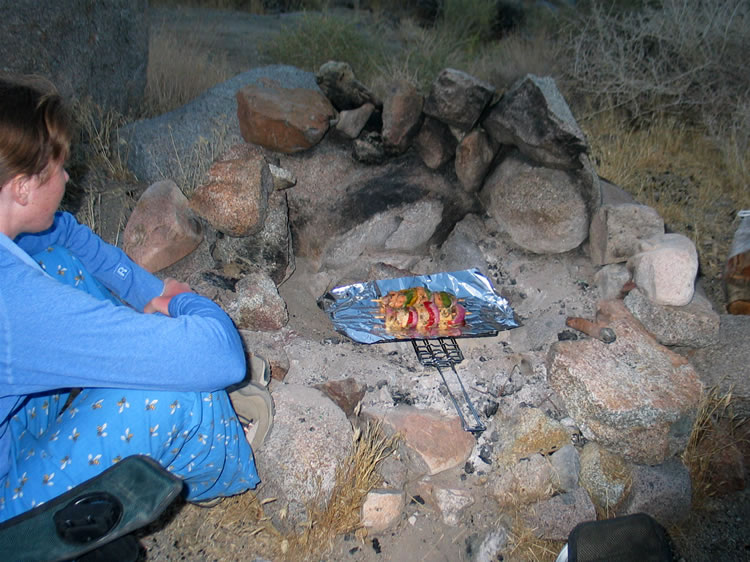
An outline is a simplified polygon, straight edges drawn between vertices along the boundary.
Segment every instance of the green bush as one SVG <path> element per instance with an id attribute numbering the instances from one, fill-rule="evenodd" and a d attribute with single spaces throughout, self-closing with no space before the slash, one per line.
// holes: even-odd
<path id="1" fill-rule="evenodd" d="M 356 75 L 361 79 L 367 79 L 384 56 L 382 43 L 368 32 L 356 16 L 348 17 L 325 12 L 323 13 L 305 13 L 299 22 L 286 28 L 280 35 L 278 41 L 267 45 L 264 50 L 266 55 L 276 62 L 295 66 L 304 70 L 316 72 L 321 65 L 330 60 L 346 61 L 351 65 Z"/>

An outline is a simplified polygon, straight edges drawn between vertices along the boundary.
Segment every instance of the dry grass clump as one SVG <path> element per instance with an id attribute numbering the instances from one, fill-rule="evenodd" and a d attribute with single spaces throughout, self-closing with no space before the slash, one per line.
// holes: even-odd
<path id="1" fill-rule="evenodd" d="M 331 548 L 333 541 L 337 536 L 355 531 L 362 540 L 366 535 L 366 531 L 361 527 L 360 516 L 361 508 L 368 493 L 383 481 L 376 471 L 378 465 L 393 452 L 399 439 L 398 434 L 388 437 L 384 435 L 380 424 L 365 423 L 363 429 L 355 428 L 353 450 L 349 457 L 337 469 L 334 487 L 329 500 L 325 506 L 317 502 L 309 509 L 309 517 L 302 532 L 285 536 L 281 544 L 285 559 L 294 561 L 319 558 L 324 552 Z"/>
<path id="2" fill-rule="evenodd" d="M 72 188 L 68 190 L 63 205 L 65 209 L 75 213 L 79 221 L 97 231 L 101 223 L 101 208 L 102 190 L 96 186 L 113 182 L 132 182 L 135 178 L 127 167 L 125 155 L 118 148 L 122 140 L 119 136 L 119 129 L 128 119 L 114 109 L 105 110 L 89 98 L 75 101 L 72 110 L 73 119 L 76 126 L 76 137 L 70 158 L 66 165 L 70 170 Z"/>
<path id="3" fill-rule="evenodd" d="M 158 169 L 159 176 L 166 179 L 172 179 L 178 186 L 186 197 L 190 198 L 198 187 L 204 183 L 210 168 L 230 147 L 235 137 L 232 133 L 229 119 L 215 119 L 210 138 L 200 136 L 190 149 L 184 152 L 177 149 L 171 127 L 165 140 L 170 145 L 174 155 L 169 169 Z"/>
<path id="4" fill-rule="evenodd" d="M 399 24 L 395 33 L 400 48 L 391 55 L 375 59 L 368 85 L 375 91 L 379 93 L 387 91 L 387 87 L 395 81 L 404 80 L 414 85 L 423 93 L 427 93 L 430 85 L 440 71 L 447 67 L 464 70 L 469 63 L 462 48 L 466 42 L 454 36 L 444 37 L 438 30 L 422 27 L 411 19 L 404 19 Z"/>
<path id="5" fill-rule="evenodd" d="M 506 548 L 502 550 L 503 559 L 520 562 L 554 562 L 566 542 L 539 538 L 537 530 L 529 526 L 520 515 L 529 508 L 524 505 L 516 508 L 509 516 L 511 521 Z"/>
<path id="6" fill-rule="evenodd" d="M 84 165 L 88 168 L 104 172 L 109 179 L 125 181 L 133 179 L 132 173 L 128 170 L 117 147 L 121 141 L 118 132 L 119 128 L 127 122 L 127 118 L 113 109 L 105 110 L 90 99 L 76 101 L 72 111 L 79 135 L 74 147 L 75 152 L 71 157 L 71 166 Z"/>
<path id="7" fill-rule="evenodd" d="M 600 175 L 615 183 L 633 195 L 639 202 L 654 207 L 664 219 L 669 230 L 682 233 L 694 241 L 698 250 L 702 274 L 708 282 L 707 291 L 715 304 L 724 304 L 725 299 L 721 286 L 721 277 L 737 223 L 736 211 L 750 206 L 750 174 L 746 164 L 750 161 L 750 150 L 729 137 L 721 139 L 722 144 L 718 145 L 702 126 L 688 123 L 672 116 L 656 116 L 647 123 L 635 124 L 621 112 L 608 110 L 580 120 L 582 128 L 586 131 Z"/>
<path id="8" fill-rule="evenodd" d="M 716 495 L 717 487 L 725 483 L 716 481 L 717 476 L 714 471 L 715 462 L 726 448 L 739 444 L 743 438 L 741 428 L 747 421 L 736 418 L 732 412 L 732 391 L 724 393 L 714 387 L 705 391 L 700 403 L 697 416 L 692 428 L 687 447 L 683 453 L 682 459 L 691 474 L 693 507 L 701 508 L 711 496 Z"/>
<path id="9" fill-rule="evenodd" d="M 532 35 L 521 33 L 514 33 L 498 41 L 487 43 L 478 53 L 476 57 L 472 57 L 465 68 L 468 73 L 490 83 L 501 92 L 511 86 L 514 82 L 528 74 L 533 74 L 539 76 L 555 76 L 559 74 L 557 51 L 558 45 L 549 33 L 542 30 Z"/>
<path id="10" fill-rule="evenodd" d="M 219 50 L 212 50 L 210 45 L 204 45 L 189 36 L 169 30 L 165 25 L 152 27 L 149 42 L 149 57 L 147 73 L 147 81 L 141 113 L 145 118 L 162 114 L 177 108 L 189 102 L 210 88 L 230 78 L 230 69 L 225 54 Z"/>
<path id="11" fill-rule="evenodd" d="M 352 453 L 338 467 L 334 486 L 328 502 L 316 501 L 308 509 L 308 519 L 297 532 L 286 533 L 277 529 L 270 518 L 264 512 L 264 506 L 274 499 L 260 501 L 252 492 L 229 498 L 217 507 L 209 510 L 190 505 L 183 506 L 179 515 L 171 523 L 177 530 L 169 534 L 181 537 L 180 552 L 188 558 L 195 556 L 204 559 L 251 559 L 260 556 L 279 561 L 320 560 L 331 547 L 337 536 L 354 532 L 362 539 L 367 535 L 360 523 L 360 512 L 366 495 L 382 481 L 376 467 L 395 449 L 398 436 L 385 437 L 380 424 L 368 424 L 355 431 Z"/>

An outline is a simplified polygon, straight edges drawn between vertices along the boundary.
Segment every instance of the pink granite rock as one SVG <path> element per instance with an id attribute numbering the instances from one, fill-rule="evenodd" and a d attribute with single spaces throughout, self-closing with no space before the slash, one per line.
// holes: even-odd
<path id="1" fill-rule="evenodd" d="M 219 231 L 230 236 L 241 237 L 257 233 L 263 229 L 267 212 L 269 194 L 273 189 L 273 180 L 268 164 L 259 149 L 250 145 L 239 145 L 232 148 L 215 162 L 208 172 L 208 180 L 196 190 L 190 200 L 190 207 Z"/>
<path id="2" fill-rule="evenodd" d="M 400 518 L 405 502 L 404 491 L 396 490 L 375 489 L 369 492 L 362 507 L 362 516 L 361 521 L 363 526 L 367 528 L 371 533 L 381 533 L 395 524 Z"/>
<path id="3" fill-rule="evenodd" d="M 489 170 L 497 150 L 497 146 L 488 135 L 479 129 L 475 129 L 468 133 L 460 142 L 456 150 L 455 167 L 457 176 L 464 189 L 469 192 L 475 192 L 479 190 Z"/>
<path id="4" fill-rule="evenodd" d="M 418 130 L 421 120 L 423 99 L 414 86 L 406 81 L 401 81 L 391 87 L 384 100 L 382 117 L 383 121 L 382 133 L 384 144 L 399 151 L 403 151 L 408 147 L 409 143 Z"/>
<path id="5" fill-rule="evenodd" d="M 246 141 L 280 152 L 290 154 L 306 150 L 317 144 L 325 135 L 336 112 L 332 105 L 322 93 L 314 90 L 298 88 L 293 89 L 247 85 L 236 93 L 238 105 L 237 112 L 241 134 Z"/>
<path id="6" fill-rule="evenodd" d="M 689 304 L 693 297 L 699 262 L 695 244 L 686 236 L 675 233 L 667 233 L 645 239 L 639 242 L 639 252 L 628 259 L 628 266 L 633 272 L 633 281 L 651 301 L 660 305 L 683 306 Z"/>
<path id="7" fill-rule="evenodd" d="M 401 434 L 405 445 L 417 454 L 424 463 L 427 474 L 434 475 L 465 463 L 472 451 L 475 441 L 471 434 L 463 430 L 458 417 L 445 415 L 433 410 L 416 408 L 411 406 L 401 405 L 380 414 L 373 412 L 373 416 L 381 418 L 385 427 Z"/>
<path id="8" fill-rule="evenodd" d="M 562 398 L 569 413 L 581 429 L 586 438 L 621 454 L 625 459 L 639 463 L 657 464 L 683 450 L 686 446 L 703 388 L 701 381 L 688 361 L 657 342 L 629 312 L 621 300 L 599 302 L 597 322 L 611 329 L 617 338 L 608 344 L 594 338 L 557 342 L 551 346 L 547 359 L 548 381 Z"/>
<path id="9" fill-rule="evenodd" d="M 199 220 L 189 207 L 187 199 L 173 181 L 167 180 L 153 184 L 143 193 L 130 217 L 123 233 L 123 250 L 137 263 L 149 271 L 153 272 L 158 271 L 175 263 L 195 250 L 203 239 L 203 231 Z"/>

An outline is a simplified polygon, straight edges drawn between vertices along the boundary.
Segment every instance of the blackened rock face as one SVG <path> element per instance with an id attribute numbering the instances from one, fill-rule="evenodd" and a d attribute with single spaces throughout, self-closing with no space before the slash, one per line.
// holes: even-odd
<path id="1" fill-rule="evenodd" d="M 365 221 L 377 214 L 409 203 L 414 203 L 426 195 L 426 191 L 409 183 L 407 177 L 397 174 L 393 174 L 373 179 L 360 186 L 351 186 L 339 208 L 341 215 L 348 224 L 343 225 L 348 228 L 352 227 Z"/>

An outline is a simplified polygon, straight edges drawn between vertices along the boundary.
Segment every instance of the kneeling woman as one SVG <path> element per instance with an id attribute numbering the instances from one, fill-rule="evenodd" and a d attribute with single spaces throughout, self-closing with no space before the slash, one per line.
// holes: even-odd
<path id="1" fill-rule="evenodd" d="M 67 213 L 57 212 L 68 177 L 63 167 L 71 142 L 68 118 L 58 95 L 49 87 L 0 78 L 0 521 L 6 520 L 67 491 L 129 455 L 146 454 L 185 481 L 188 501 L 201 501 L 239 493 L 256 486 L 259 481 L 246 432 L 224 388 L 245 378 L 245 358 L 240 337 L 229 317 L 211 301 L 190 291 L 188 285 L 169 279 L 163 281 L 139 267 L 119 249 L 106 243 Z M 268 420 L 273 412 L 269 396 L 232 397 L 239 412 L 244 408 L 255 418 Z"/>

